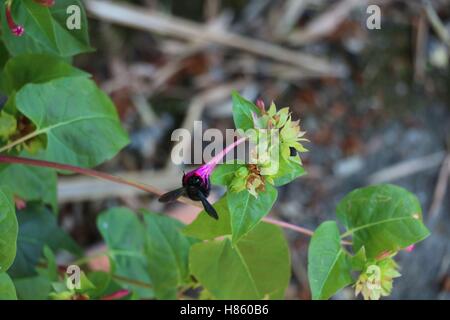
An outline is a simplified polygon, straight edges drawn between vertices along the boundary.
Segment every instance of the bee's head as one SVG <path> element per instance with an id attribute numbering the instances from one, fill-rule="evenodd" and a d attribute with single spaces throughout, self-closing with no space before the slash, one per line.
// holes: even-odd
<path id="1" fill-rule="evenodd" d="M 207 181 L 205 181 L 204 177 L 201 176 L 193 172 L 190 172 L 183 175 L 182 182 L 184 187 L 192 186 L 196 187 L 200 187 L 207 184 Z"/>
<path id="2" fill-rule="evenodd" d="M 194 175 L 193 175 L 187 178 L 187 185 L 190 186 L 200 187 L 202 185 L 203 181 L 203 180 L 200 176 Z"/>
<path id="3" fill-rule="evenodd" d="M 182 182 L 184 187 L 189 189 L 192 190 L 200 190 L 204 195 L 208 195 L 210 190 L 210 184 L 209 177 L 203 177 L 194 172 L 189 172 L 183 176 Z"/>

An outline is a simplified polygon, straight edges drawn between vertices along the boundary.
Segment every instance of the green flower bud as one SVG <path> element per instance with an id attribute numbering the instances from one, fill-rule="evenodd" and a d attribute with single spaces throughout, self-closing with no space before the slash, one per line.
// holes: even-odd
<path id="1" fill-rule="evenodd" d="M 393 279 L 402 275 L 398 271 L 398 266 L 391 256 L 385 259 L 377 261 L 371 261 L 367 263 L 365 268 L 361 273 L 355 285 L 355 295 L 357 296 L 361 293 L 365 301 L 366 300 L 379 300 L 383 296 L 387 296 L 391 293 L 393 285 Z"/>
<path id="2" fill-rule="evenodd" d="M 263 176 L 261 176 L 260 171 L 258 166 L 253 164 L 249 164 L 251 165 L 241 167 L 236 171 L 232 180 L 230 184 L 230 190 L 233 192 L 239 192 L 247 189 L 248 192 L 257 198 L 259 192 L 265 190 L 265 180 Z"/>
<path id="3" fill-rule="evenodd" d="M 298 152 L 304 152 L 308 151 L 301 143 L 308 140 L 304 138 L 305 132 L 301 130 L 299 121 L 292 121 L 291 115 L 288 108 L 282 108 L 277 111 L 274 103 L 272 103 L 268 111 L 262 112 L 262 117 L 257 117 L 254 113 L 253 116 L 254 126 L 258 129 L 279 129 L 280 151 L 282 157 L 287 160 L 291 158 L 291 149 L 294 149 Z"/>
<path id="4" fill-rule="evenodd" d="M 233 192 L 238 192 L 243 191 L 246 187 L 246 183 L 249 172 L 247 168 L 244 166 L 238 169 L 235 173 L 234 177 L 231 182 L 230 186 L 230 190 Z"/>

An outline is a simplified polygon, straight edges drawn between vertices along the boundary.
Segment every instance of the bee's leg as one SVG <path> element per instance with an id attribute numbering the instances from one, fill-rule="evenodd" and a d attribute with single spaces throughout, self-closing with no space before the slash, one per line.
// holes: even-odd
<path id="1" fill-rule="evenodd" d="M 164 194 L 160 197 L 158 198 L 159 202 L 168 202 L 176 200 L 178 198 L 185 193 L 185 189 L 186 188 L 182 187 L 181 188 L 174 190 Z"/>
<path id="2" fill-rule="evenodd" d="M 208 201 L 202 192 L 199 191 L 198 193 L 200 200 L 202 203 L 205 210 L 208 214 L 208 215 L 217 220 L 218 220 L 219 217 L 215 209 Z"/>

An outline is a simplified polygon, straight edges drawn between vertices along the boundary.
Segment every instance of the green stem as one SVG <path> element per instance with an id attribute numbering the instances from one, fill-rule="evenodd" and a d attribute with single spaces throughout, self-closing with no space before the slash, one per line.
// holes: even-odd
<path id="1" fill-rule="evenodd" d="M 35 131 L 30 133 L 0 148 L 0 153 L 5 152 L 22 143 L 39 135 L 43 133 L 42 131 L 38 130 Z"/>
<path id="2" fill-rule="evenodd" d="M 354 230 L 348 230 L 348 231 L 344 233 L 341 235 L 341 239 L 345 238 L 353 234 L 354 232 Z"/>

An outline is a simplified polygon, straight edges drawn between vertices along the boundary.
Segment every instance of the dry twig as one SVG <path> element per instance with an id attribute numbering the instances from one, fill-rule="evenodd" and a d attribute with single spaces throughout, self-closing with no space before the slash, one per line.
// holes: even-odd
<path id="1" fill-rule="evenodd" d="M 278 45 L 259 40 L 246 37 L 224 30 L 220 30 L 216 28 L 206 28 L 202 25 L 191 21 L 166 15 L 134 6 L 110 2 L 111 1 L 88 0 L 85 1 L 88 12 L 99 19 L 126 26 L 157 33 L 162 35 L 180 38 L 184 39 L 188 41 L 214 43 L 245 51 L 254 54 L 286 63 L 294 65 L 301 69 L 311 71 L 321 75 L 340 77 L 345 76 L 345 69 L 341 66 L 329 63 L 327 60 L 284 48 Z"/>
<path id="2" fill-rule="evenodd" d="M 450 47 L 450 34 L 440 19 L 434 8 L 428 0 L 424 0 L 425 5 L 425 9 L 429 20 L 431 25 L 438 36 L 446 45 Z"/>
<path id="3" fill-rule="evenodd" d="M 447 191 L 448 182 L 450 175 L 450 153 L 448 153 L 443 162 L 441 168 L 439 172 L 438 179 L 434 193 L 433 200 L 428 212 L 428 220 L 432 219 L 438 212 L 442 204 L 444 198 Z"/>
<path id="4" fill-rule="evenodd" d="M 333 5 L 328 11 L 327 11 L 320 15 L 311 22 L 303 29 L 292 33 L 287 40 L 291 43 L 297 45 L 303 45 L 315 41 L 324 36 L 326 36 L 333 32 L 347 17 L 352 10 L 357 6 L 363 6 L 367 4 L 368 0 L 343 0 Z"/>
<path id="5" fill-rule="evenodd" d="M 423 171 L 433 168 L 439 165 L 442 161 L 445 155 L 445 152 L 441 151 L 417 159 L 407 160 L 384 169 L 380 170 L 369 176 L 367 180 L 369 184 L 373 184 L 389 182 L 394 181 L 407 176 Z"/>

